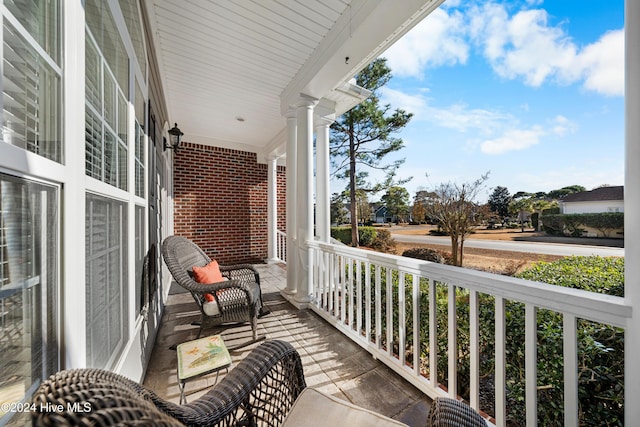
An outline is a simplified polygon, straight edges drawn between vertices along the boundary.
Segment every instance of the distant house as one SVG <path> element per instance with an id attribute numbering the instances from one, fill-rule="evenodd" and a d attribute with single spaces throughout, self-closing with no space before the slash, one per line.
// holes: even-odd
<path id="1" fill-rule="evenodd" d="M 610 187 L 603 187 L 592 190 L 566 195 L 560 202 L 561 213 L 567 214 L 605 213 L 624 212 L 624 186 L 612 186 Z M 585 226 L 582 234 L 587 237 L 617 237 L 623 235 L 623 229 L 614 230 L 606 235 L 601 231 Z"/>
<path id="2" fill-rule="evenodd" d="M 381 205 L 374 208 L 374 222 L 377 223 L 384 223 L 391 222 L 392 220 L 391 216 L 388 211 L 388 210 L 385 205 Z"/>
<path id="3" fill-rule="evenodd" d="M 597 188 L 593 190 L 570 194 L 564 197 L 560 202 L 561 213 L 565 214 L 586 213 L 617 212 L 624 212 L 624 186 L 613 186 Z"/>

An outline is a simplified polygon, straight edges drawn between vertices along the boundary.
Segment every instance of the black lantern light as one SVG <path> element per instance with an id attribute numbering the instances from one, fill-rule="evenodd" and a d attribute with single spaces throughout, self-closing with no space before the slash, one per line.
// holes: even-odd
<path id="1" fill-rule="evenodd" d="M 168 131 L 170 138 L 170 144 L 164 143 L 164 149 L 170 149 L 177 150 L 181 142 L 182 136 L 185 134 L 177 127 L 177 123 L 174 123 L 174 127 Z"/>

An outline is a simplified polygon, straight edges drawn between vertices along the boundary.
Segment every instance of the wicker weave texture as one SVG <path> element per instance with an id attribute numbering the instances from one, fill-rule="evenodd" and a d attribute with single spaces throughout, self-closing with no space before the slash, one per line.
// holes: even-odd
<path id="1" fill-rule="evenodd" d="M 38 388 L 33 399 L 37 411 L 33 413 L 34 426 L 111 426 L 115 425 L 194 426 L 280 426 L 298 396 L 306 386 L 300 356 L 294 348 L 286 342 L 274 340 L 265 342 L 256 348 L 219 383 L 203 396 L 189 404 L 180 406 L 162 399 L 152 391 L 123 376 L 99 369 L 85 369 L 62 371 L 53 375 Z M 73 408 L 89 408 L 88 412 L 74 411 Z M 54 408 L 63 410 L 53 412 Z"/>
<path id="2" fill-rule="evenodd" d="M 433 427 L 487 427 L 487 424 L 480 414 L 466 404 L 457 400 L 443 397 L 439 397 L 432 402 L 428 421 L 428 426 Z"/>
<path id="3" fill-rule="evenodd" d="M 229 280 L 211 284 L 203 284 L 196 282 L 193 278 L 193 266 L 206 266 L 211 260 L 195 243 L 181 236 L 169 236 L 163 241 L 162 248 L 163 258 L 175 281 L 182 287 L 190 291 L 201 312 L 201 326 L 198 336 L 206 327 L 230 323 L 250 322 L 252 327 L 253 339 L 257 339 L 257 318 L 262 305 L 259 274 L 252 265 L 243 264 L 220 266 L 220 270 L 223 276 Z M 209 316 L 205 314 L 203 307 L 204 297 L 206 293 L 214 295 L 219 308 L 220 314 L 216 316 Z"/>

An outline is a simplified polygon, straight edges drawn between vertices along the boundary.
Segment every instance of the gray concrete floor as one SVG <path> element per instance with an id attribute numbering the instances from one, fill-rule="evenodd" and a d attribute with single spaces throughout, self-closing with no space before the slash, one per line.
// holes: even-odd
<path id="1" fill-rule="evenodd" d="M 268 339 L 279 339 L 291 343 L 301 355 L 307 385 L 357 405 L 377 412 L 413 426 L 425 426 L 431 400 L 361 348 L 310 310 L 297 310 L 279 294 L 286 284 L 286 271 L 279 265 L 255 265 L 259 270 L 265 303 L 273 313 L 259 320 L 259 334 L 265 334 Z M 169 296 L 161 324 L 146 375 L 144 384 L 166 399 L 178 404 L 179 396 L 176 375 L 176 352 L 169 347 L 196 338 L 199 326 L 192 326 L 191 322 L 199 319 L 199 313 L 190 293 L 177 293 Z M 249 324 L 204 331 L 202 335 L 221 334 L 229 348 L 252 337 Z M 186 386 L 187 397 L 190 402 L 205 393 L 216 383 L 216 373 L 188 382 Z M 258 343 L 232 353 L 233 364 L 231 368 L 246 356 Z"/>

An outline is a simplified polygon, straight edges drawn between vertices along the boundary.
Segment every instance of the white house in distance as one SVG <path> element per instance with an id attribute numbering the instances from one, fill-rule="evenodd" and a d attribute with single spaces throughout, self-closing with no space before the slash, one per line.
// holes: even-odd
<path id="1" fill-rule="evenodd" d="M 563 198 L 560 203 L 561 213 L 566 214 L 593 213 L 616 212 L 624 212 L 624 186 L 609 186 L 594 189 L 594 190 L 570 194 Z"/>

